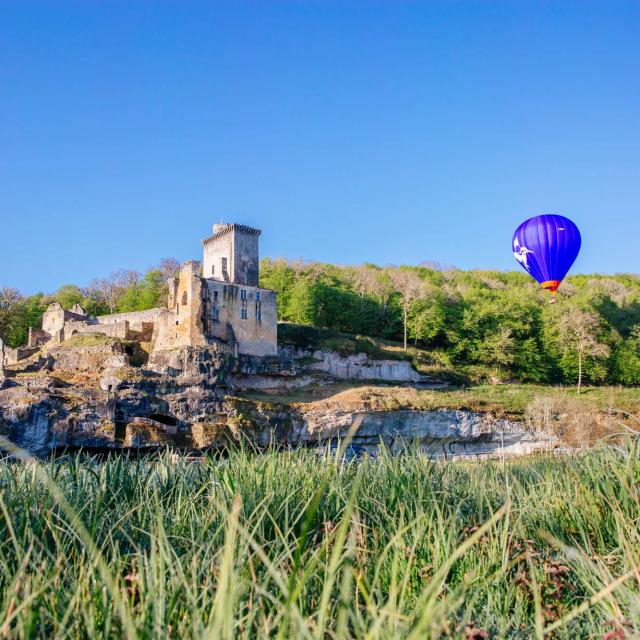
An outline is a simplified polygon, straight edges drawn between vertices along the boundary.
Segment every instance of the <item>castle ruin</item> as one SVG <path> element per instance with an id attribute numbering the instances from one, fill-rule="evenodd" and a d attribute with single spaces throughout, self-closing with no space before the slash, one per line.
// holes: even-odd
<path id="1" fill-rule="evenodd" d="M 151 355 L 181 347 L 216 345 L 238 354 L 261 356 L 277 355 L 277 292 L 259 287 L 259 242 L 260 230 L 240 224 L 216 224 L 210 237 L 203 240 L 203 262 L 187 261 L 181 268 L 178 276 L 169 280 L 169 293 L 166 307 L 94 317 L 89 317 L 79 305 L 65 311 L 59 303 L 50 304 L 43 316 L 42 329 L 30 328 L 27 347 L 15 353 L 11 359 L 25 357 L 46 343 L 60 343 L 78 334 L 98 333 L 127 340 L 149 341 Z"/>

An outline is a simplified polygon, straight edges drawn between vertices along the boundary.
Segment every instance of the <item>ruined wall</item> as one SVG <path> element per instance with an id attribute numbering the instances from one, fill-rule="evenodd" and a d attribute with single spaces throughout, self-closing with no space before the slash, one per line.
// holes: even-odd
<path id="1" fill-rule="evenodd" d="M 262 356 L 277 355 L 277 300 L 275 291 L 256 287 L 234 285 L 207 279 L 206 284 L 205 329 L 208 336 L 216 337 L 227 341 L 231 340 L 229 324 L 232 328 L 233 336 L 237 342 L 239 353 Z"/>
<path id="2" fill-rule="evenodd" d="M 65 341 L 76 334 L 86 334 L 99 333 L 108 336 L 125 340 L 130 338 L 129 322 L 126 320 L 105 324 L 90 324 L 86 322 L 71 321 L 65 324 L 64 337 Z"/>
<path id="3" fill-rule="evenodd" d="M 199 275 L 199 262 L 189 261 L 182 266 L 176 286 L 170 300 L 173 304 L 166 310 L 161 310 L 156 316 L 151 350 L 158 351 L 168 350 L 183 346 L 203 346 L 207 343 L 203 328 L 203 319 L 202 280 Z"/>
<path id="4" fill-rule="evenodd" d="M 55 340 L 61 340 L 63 335 L 65 320 L 65 313 L 62 307 L 59 303 L 52 303 L 43 314 L 42 325 L 42 330 Z"/>
<path id="5" fill-rule="evenodd" d="M 50 335 L 46 331 L 30 326 L 28 336 L 27 346 L 31 347 L 35 347 L 40 346 L 45 343 L 50 339 Z"/>
<path id="6" fill-rule="evenodd" d="M 39 347 L 22 347 L 12 348 L 5 345 L 4 348 L 4 364 L 9 365 L 17 364 L 20 361 L 25 359 L 39 351 Z"/>
<path id="7" fill-rule="evenodd" d="M 59 303 L 51 303 L 43 315 L 42 326 L 42 332 L 39 337 L 41 344 L 46 341 L 45 336 L 56 341 L 60 341 L 66 339 L 65 332 L 65 324 L 69 322 L 87 322 L 88 319 L 83 310 L 79 305 L 75 305 L 71 311 L 65 311 Z"/>
<path id="8" fill-rule="evenodd" d="M 95 322 L 102 325 L 107 324 L 119 323 L 125 321 L 127 321 L 131 330 L 138 331 L 143 331 L 144 327 L 144 323 L 154 323 L 161 310 L 159 307 L 142 311 L 127 312 L 115 314 L 99 316 L 91 319 L 91 323 Z"/>

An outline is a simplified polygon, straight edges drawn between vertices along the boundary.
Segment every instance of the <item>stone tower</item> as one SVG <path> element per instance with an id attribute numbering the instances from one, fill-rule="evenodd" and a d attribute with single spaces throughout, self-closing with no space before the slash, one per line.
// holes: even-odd
<path id="1" fill-rule="evenodd" d="M 259 237 L 262 231 L 248 226 L 237 224 L 214 224 L 213 229 L 213 235 L 203 240 L 203 276 L 234 284 L 259 287 Z"/>

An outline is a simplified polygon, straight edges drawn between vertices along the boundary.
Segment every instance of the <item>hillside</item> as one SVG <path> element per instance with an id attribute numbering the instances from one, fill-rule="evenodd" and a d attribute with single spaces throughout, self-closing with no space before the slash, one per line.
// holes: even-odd
<path id="1" fill-rule="evenodd" d="M 508 381 L 572 384 L 578 380 L 580 359 L 584 383 L 640 385 L 640 278 L 635 275 L 578 275 L 569 277 L 561 287 L 558 304 L 549 306 L 547 297 L 526 274 L 513 272 L 442 270 L 425 267 L 384 268 L 371 265 L 352 267 L 294 261 L 264 259 L 261 264 L 261 285 L 278 291 L 279 335 L 281 341 L 311 345 L 315 342 L 342 352 L 366 352 L 373 356 L 381 349 L 387 358 L 407 358 L 422 372 L 435 372 L 458 381 Z M 162 303 L 166 294 L 165 279 L 175 272 L 177 262 L 168 259 L 143 275 L 128 270 L 94 282 L 85 288 L 67 284 L 51 295 L 38 294 L 26 297 L 9 287 L 0 291 L 0 337 L 12 346 L 25 343 L 29 325 L 37 326 L 47 304 L 55 300 L 67 309 L 78 302 L 92 315 L 150 308 Z M 402 348 L 406 330 L 407 349 Z"/>

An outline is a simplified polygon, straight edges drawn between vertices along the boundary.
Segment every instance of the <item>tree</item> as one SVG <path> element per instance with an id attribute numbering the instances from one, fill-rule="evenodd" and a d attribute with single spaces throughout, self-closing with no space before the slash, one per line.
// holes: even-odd
<path id="1" fill-rule="evenodd" d="M 516 361 L 517 353 L 517 346 L 511 329 L 507 326 L 503 326 L 496 332 L 485 337 L 478 347 L 478 359 L 485 364 L 494 365 L 501 374 L 504 369 L 509 370 Z"/>
<path id="2" fill-rule="evenodd" d="M 180 263 L 174 258 L 164 258 L 160 260 L 159 270 L 163 278 L 167 280 L 176 276 L 177 276 L 180 270 Z"/>
<path id="3" fill-rule="evenodd" d="M 389 277 L 394 290 L 400 295 L 403 317 L 403 343 L 405 352 L 407 348 L 408 313 L 412 303 L 419 298 L 425 290 L 425 286 L 424 282 L 416 272 L 410 269 L 404 269 L 400 268 L 389 270 Z"/>
<path id="4" fill-rule="evenodd" d="M 15 347 L 26 344 L 29 327 L 40 325 L 43 312 L 45 307 L 43 294 L 39 293 L 28 297 L 22 296 L 16 289 L 6 288 L 0 290 L 0 337 L 9 346 Z"/>
<path id="5" fill-rule="evenodd" d="M 637 324 L 632 330 L 628 338 L 622 340 L 615 351 L 614 360 L 613 372 L 615 380 L 623 384 L 630 385 L 636 385 L 640 384 L 640 324 Z"/>
<path id="6" fill-rule="evenodd" d="M 115 313 L 119 296 L 121 295 L 125 285 L 124 282 L 123 272 L 113 272 L 106 278 L 93 280 L 88 291 L 97 293 L 108 307 L 110 315 Z"/>
<path id="7" fill-rule="evenodd" d="M 608 356 L 609 352 L 609 347 L 599 341 L 601 319 L 597 314 L 571 307 L 560 316 L 558 328 L 563 350 L 576 355 L 578 360 L 578 373 L 577 390 L 579 395 L 581 389 L 585 359 L 589 357 L 600 358 Z"/>
<path id="8" fill-rule="evenodd" d="M 410 336 L 413 338 L 416 344 L 420 341 L 424 343 L 428 343 L 434 340 L 439 334 L 444 333 L 446 322 L 446 315 L 444 306 L 442 300 L 442 296 L 434 295 L 430 295 L 428 299 L 420 299 L 413 304 L 408 319 L 408 327 Z"/>
<path id="9" fill-rule="evenodd" d="M 62 286 L 53 294 L 52 299 L 58 302 L 66 310 L 72 309 L 70 308 L 77 304 L 82 305 L 85 295 L 81 289 L 74 285 L 68 284 Z"/>
<path id="10" fill-rule="evenodd" d="M 299 278 L 292 288 L 290 294 L 289 299 L 288 318 L 292 321 L 299 324 L 313 324 L 314 318 L 314 303 L 313 286 L 306 278 Z"/>
<path id="11" fill-rule="evenodd" d="M 362 265 L 351 268 L 347 273 L 350 283 L 357 294 L 363 299 L 366 295 L 374 295 L 377 289 L 379 275 L 377 270 L 366 265 Z"/>
<path id="12" fill-rule="evenodd" d="M 17 289 L 9 287 L 5 287 L 0 290 L 0 338 L 6 343 L 11 346 L 18 346 L 13 343 L 13 337 L 16 314 L 16 306 L 23 298 L 21 294 Z"/>
<path id="13" fill-rule="evenodd" d="M 10 287 L 3 287 L 0 291 L 0 309 L 5 310 L 10 309 L 12 305 L 21 300 L 23 296 L 17 289 Z"/>

